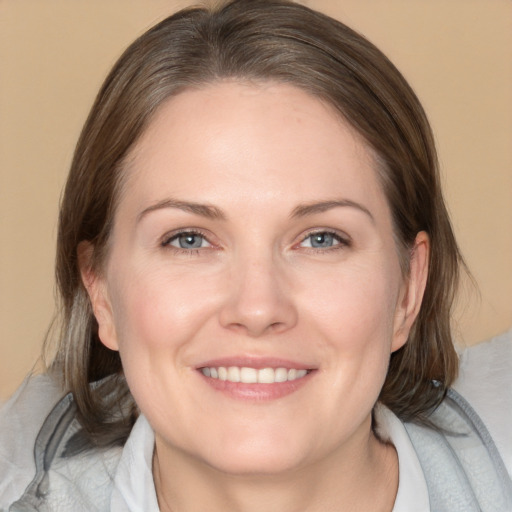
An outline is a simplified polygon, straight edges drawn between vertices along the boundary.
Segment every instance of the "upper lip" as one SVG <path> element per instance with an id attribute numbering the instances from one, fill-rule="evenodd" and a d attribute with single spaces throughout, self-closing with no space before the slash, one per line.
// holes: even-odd
<path id="1" fill-rule="evenodd" d="M 229 356 L 208 360 L 197 365 L 197 368 L 212 367 L 246 367 L 258 369 L 271 368 L 301 369 L 308 370 L 315 369 L 314 365 L 282 358 L 272 357 L 237 356 Z"/>

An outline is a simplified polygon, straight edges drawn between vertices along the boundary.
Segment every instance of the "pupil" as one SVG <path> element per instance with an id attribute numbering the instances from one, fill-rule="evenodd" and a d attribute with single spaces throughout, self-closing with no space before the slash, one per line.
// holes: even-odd
<path id="1" fill-rule="evenodd" d="M 200 237 L 194 234 L 185 234 L 187 235 L 182 235 L 179 240 L 180 246 L 182 248 L 197 248 L 201 247 L 202 242 Z"/>
<path id="2" fill-rule="evenodd" d="M 328 247 L 332 246 L 333 236 L 327 233 L 321 233 L 319 234 L 313 235 L 312 240 L 312 246 L 315 247 Z"/>

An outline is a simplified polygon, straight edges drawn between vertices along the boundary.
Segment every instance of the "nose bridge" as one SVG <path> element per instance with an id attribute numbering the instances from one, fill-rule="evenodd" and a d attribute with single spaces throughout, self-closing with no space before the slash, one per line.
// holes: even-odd
<path id="1" fill-rule="evenodd" d="M 229 293 L 221 314 L 221 323 L 226 327 L 243 331 L 252 336 L 257 336 L 270 332 L 286 330 L 296 323 L 296 313 L 286 273 L 286 265 L 271 249 L 258 251 L 252 250 L 240 252 L 233 262 L 230 274 Z"/>

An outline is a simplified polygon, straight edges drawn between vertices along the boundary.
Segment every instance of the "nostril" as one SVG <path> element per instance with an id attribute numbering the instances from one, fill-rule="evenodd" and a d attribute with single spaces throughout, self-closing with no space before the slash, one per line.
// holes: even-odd
<path id="1" fill-rule="evenodd" d="M 279 329 L 285 328 L 286 324 L 283 322 L 274 322 L 269 325 L 269 330 L 276 331 L 281 330 Z"/>

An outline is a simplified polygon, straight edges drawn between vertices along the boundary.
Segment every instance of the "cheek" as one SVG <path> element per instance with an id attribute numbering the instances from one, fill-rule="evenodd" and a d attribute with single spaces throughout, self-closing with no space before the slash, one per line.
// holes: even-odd
<path id="1" fill-rule="evenodd" d="M 313 277 L 303 281 L 302 309 L 304 322 L 307 327 L 307 337 L 313 341 L 315 354 L 320 353 L 323 362 L 321 378 L 325 384 L 323 389 L 329 389 L 328 393 L 318 393 L 312 412 L 330 433 L 324 437 L 338 439 L 342 433 L 349 435 L 349 430 L 366 421 L 379 396 L 388 368 L 392 341 L 394 308 L 397 299 L 400 280 L 397 274 L 393 274 L 393 269 L 374 262 L 363 265 L 355 265 Z"/>
<path id="2" fill-rule="evenodd" d="M 394 316 L 400 282 L 399 272 L 382 263 L 378 265 L 373 264 L 359 265 L 329 273 L 324 276 L 315 276 L 314 280 L 305 283 L 304 290 L 310 290 L 304 297 L 305 309 L 310 311 L 311 318 L 317 320 L 320 330 L 329 332 L 329 337 L 334 343 L 338 343 L 348 350 L 359 351 L 369 344 L 380 346 L 386 351 L 391 343 Z"/>
<path id="3" fill-rule="evenodd" d="M 323 353 L 323 360 L 327 361 L 326 374 L 331 376 L 329 384 L 334 401 L 333 406 L 336 411 L 352 410 L 352 414 L 366 414 L 376 402 L 387 373 L 393 338 L 393 322 L 400 281 L 399 273 L 394 273 L 392 269 L 382 264 L 378 266 L 373 265 L 352 267 L 346 272 L 332 273 L 327 286 L 323 286 L 321 291 L 316 291 L 309 301 L 309 319 L 312 337 L 315 341 L 317 350 Z"/>
<path id="4" fill-rule="evenodd" d="M 126 371 L 130 371 L 129 365 L 133 362 L 138 366 L 155 364 L 165 353 L 165 358 L 175 358 L 181 349 L 211 316 L 213 307 L 212 298 L 216 294 L 204 293 L 205 279 L 177 276 L 167 269 L 156 267 L 150 268 L 145 267 L 138 270 L 132 268 L 128 271 L 120 269 L 112 281 L 111 292 L 113 315 L 120 353 Z"/>
<path id="5" fill-rule="evenodd" d="M 181 389 L 182 377 L 189 370 L 185 363 L 188 344 L 212 317 L 213 307 L 210 294 L 203 295 L 199 292 L 205 287 L 205 279 L 194 279 L 174 275 L 167 270 L 155 266 L 152 270 L 146 267 L 138 271 L 131 268 L 129 272 L 119 269 L 111 284 L 111 296 L 114 321 L 123 368 L 131 391 L 137 403 L 145 413 L 152 417 L 166 405 L 174 400 L 169 394 L 170 389 L 174 390 L 174 396 L 185 396 L 186 390 Z M 173 410 L 179 410 L 175 403 Z"/>

